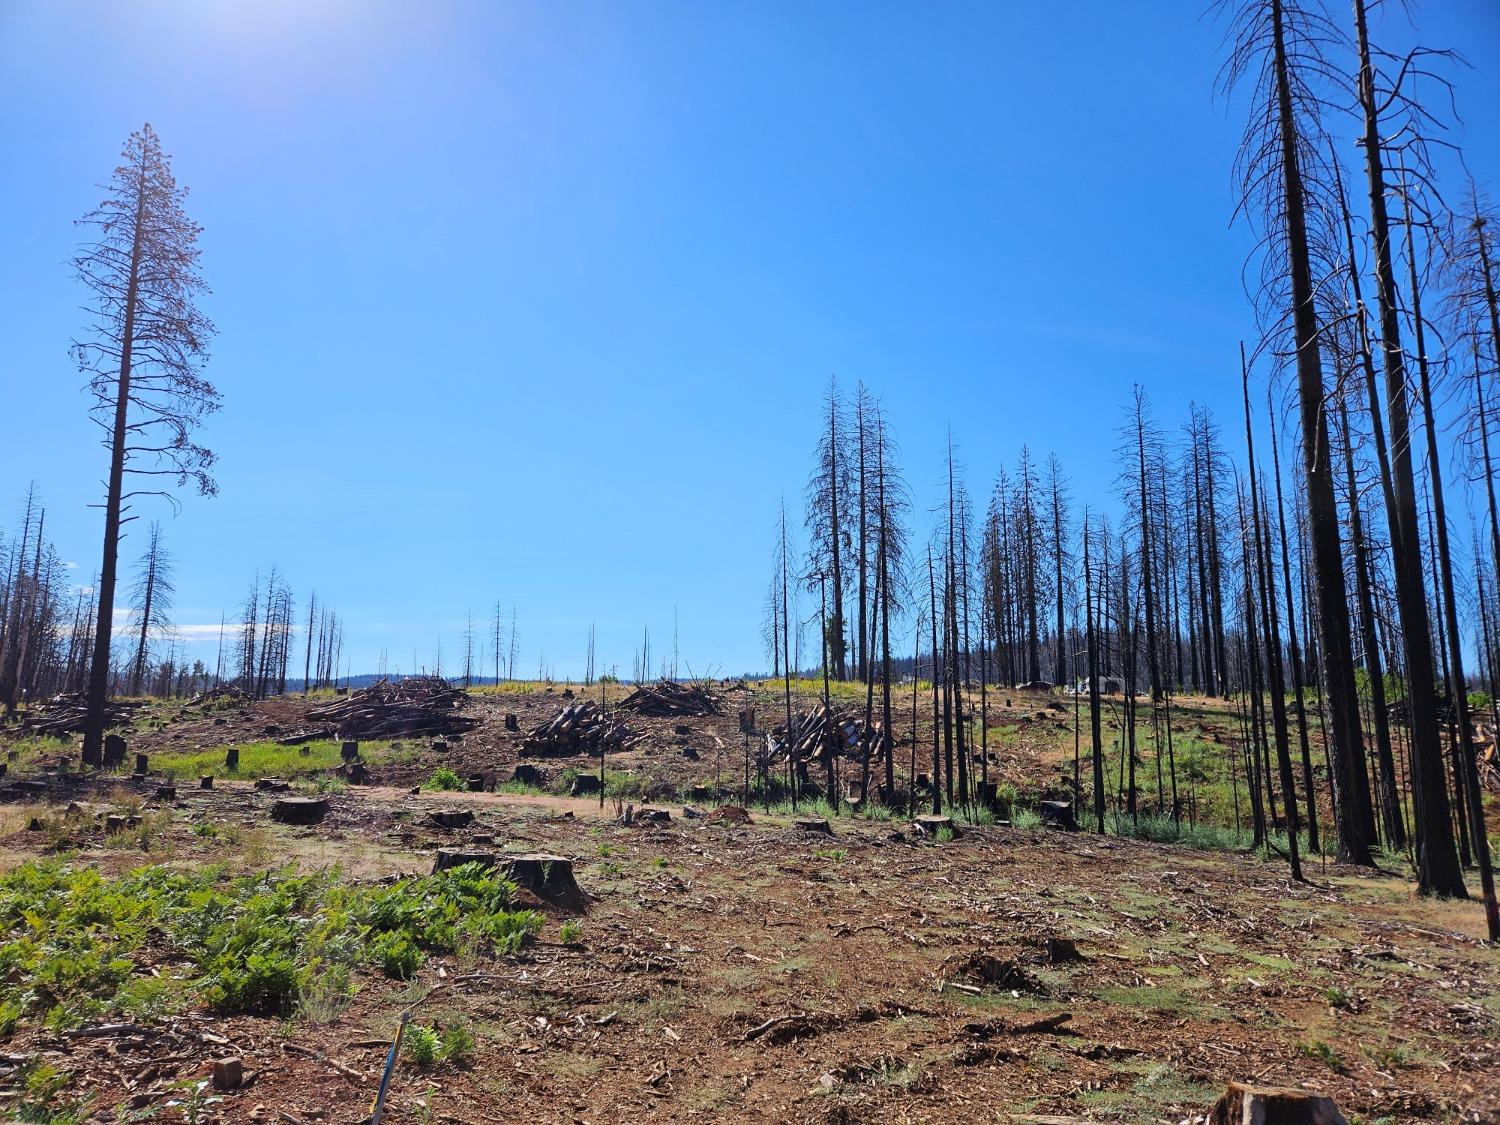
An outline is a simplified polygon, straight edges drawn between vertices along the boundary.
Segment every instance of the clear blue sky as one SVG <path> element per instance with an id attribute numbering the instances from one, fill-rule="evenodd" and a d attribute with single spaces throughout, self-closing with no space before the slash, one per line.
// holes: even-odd
<path id="1" fill-rule="evenodd" d="M 864 381 L 885 403 L 921 504 L 936 501 L 949 424 L 977 495 L 1023 444 L 1062 456 L 1081 502 L 1108 502 L 1116 428 L 1132 382 L 1148 385 L 1160 420 L 1174 428 L 1195 396 L 1232 422 L 1237 401 L 1236 341 L 1254 330 L 1239 276 L 1249 234 L 1231 227 L 1230 167 L 1244 113 L 1214 95 L 1223 29 L 1198 3 L 401 3 L 183 0 L 122 4 L 0 1 L 0 323 L 4 337 L 0 516 L 9 527 L 28 479 L 48 501 L 48 530 L 83 581 L 98 566 L 103 460 L 67 346 L 85 322 L 67 261 L 127 134 L 148 119 L 161 135 L 198 220 L 217 336 L 210 372 L 226 402 L 203 436 L 221 456 L 219 497 L 159 511 L 180 567 L 179 622 L 215 626 L 260 569 L 278 563 L 302 599 L 311 586 L 345 614 L 355 671 L 431 660 L 439 636 L 450 668 L 468 608 L 483 621 L 496 598 L 519 609 L 523 670 L 581 671 L 587 626 L 598 620 L 601 664 L 628 668 L 644 624 L 664 653 L 678 607 L 683 655 L 696 671 L 762 667 L 758 634 L 779 493 L 798 511 L 827 378 Z M 1424 42 L 1461 47 L 1475 69 L 1456 73 L 1471 167 L 1495 185 L 1500 173 L 1500 13 L 1493 0 L 1446 0 L 1416 9 Z"/>

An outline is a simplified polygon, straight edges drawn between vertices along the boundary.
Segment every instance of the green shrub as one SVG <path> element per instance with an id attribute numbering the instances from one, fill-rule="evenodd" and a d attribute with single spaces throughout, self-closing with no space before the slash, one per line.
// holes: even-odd
<path id="1" fill-rule="evenodd" d="M 475 1048 L 476 1042 L 472 1031 L 466 1023 L 456 1022 L 444 1026 L 412 1024 L 408 1025 L 402 1037 L 403 1054 L 411 1064 L 421 1069 L 427 1069 L 439 1063 L 459 1064 L 465 1061 Z"/>
<path id="2" fill-rule="evenodd" d="M 467 789 L 467 783 L 454 771 L 447 767 L 441 767 L 435 770 L 426 783 L 425 787 L 432 790 L 449 791 L 461 791 Z"/>
<path id="3" fill-rule="evenodd" d="M 450 952 L 461 945 L 502 954 L 514 952 L 541 927 L 535 912 L 511 909 L 515 887 L 492 871 L 474 864 L 382 887 L 346 884 L 336 871 L 301 876 L 288 869 L 229 879 L 216 867 L 192 874 L 147 867 L 115 880 L 53 861 L 23 865 L 0 876 L 0 1036 L 30 1017 L 43 1017 L 57 1031 L 118 1012 L 138 1021 L 161 1017 L 188 996 L 197 995 L 218 1011 L 276 1014 L 336 1012 L 351 992 L 350 969 L 372 963 L 391 975 L 408 979 L 420 965 L 424 950 Z M 148 945 L 154 962 L 164 951 L 187 967 L 180 980 L 159 980 L 139 972 L 136 956 Z"/>
<path id="4" fill-rule="evenodd" d="M 409 1024 L 402 1035 L 402 1051 L 407 1060 L 419 1068 L 425 1069 L 434 1065 L 438 1060 L 441 1048 L 441 1039 L 438 1031 L 432 1027 L 416 1024 Z"/>
<path id="5" fill-rule="evenodd" d="M 453 1063 L 462 1063 L 473 1051 L 476 1044 L 472 1030 L 465 1024 L 460 1023 L 446 1026 L 442 1031 L 439 1052 L 442 1061 Z"/>
<path id="6" fill-rule="evenodd" d="M 372 958 L 386 976 L 402 980 L 409 980 L 420 966 L 424 956 L 416 944 L 404 930 L 394 930 L 379 934 L 371 944 Z"/>

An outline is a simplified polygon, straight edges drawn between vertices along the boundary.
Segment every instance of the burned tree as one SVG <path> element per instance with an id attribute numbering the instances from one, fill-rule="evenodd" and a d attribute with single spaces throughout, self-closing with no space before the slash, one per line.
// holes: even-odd
<path id="1" fill-rule="evenodd" d="M 1245 0 L 1232 16 L 1232 50 L 1221 77 L 1227 89 L 1250 84 L 1253 108 L 1236 166 L 1241 190 L 1240 208 L 1261 226 L 1259 307 L 1269 344 L 1284 343 L 1295 370 L 1300 411 L 1304 467 L 1325 699 L 1329 717 L 1327 736 L 1334 774 L 1340 859 L 1367 865 L 1372 862 L 1368 825 L 1368 792 L 1362 785 L 1361 740 L 1337 507 L 1334 493 L 1322 355 L 1322 319 L 1314 263 L 1327 270 L 1321 254 L 1322 232 L 1316 225 L 1326 212 L 1318 205 L 1327 188 L 1319 172 L 1322 146 L 1319 87 L 1332 69 L 1324 58 L 1324 47 L 1337 33 L 1317 6 L 1293 0 Z"/>
<path id="2" fill-rule="evenodd" d="M 206 288 L 199 273 L 198 225 L 182 210 L 186 191 L 178 186 L 156 134 L 148 124 L 130 137 L 103 202 L 81 221 L 96 231 L 98 239 L 75 260 L 77 276 L 90 292 L 92 319 L 86 337 L 73 348 L 81 369 L 88 375 L 95 420 L 105 432 L 110 466 L 104 500 L 105 524 L 82 756 L 86 764 L 100 764 L 102 757 L 119 545 L 132 500 L 149 495 L 168 495 L 159 485 L 193 483 L 201 495 L 213 495 L 213 452 L 191 440 L 193 431 L 219 404 L 219 394 L 201 373 L 214 327 L 196 305 Z"/>
<path id="3" fill-rule="evenodd" d="M 160 523 L 153 522 L 149 528 L 146 551 L 138 565 L 132 592 L 133 614 L 139 633 L 128 694 L 140 695 L 144 683 L 151 637 L 169 634 L 173 628 L 170 614 L 175 588 L 172 558 L 162 543 Z"/>

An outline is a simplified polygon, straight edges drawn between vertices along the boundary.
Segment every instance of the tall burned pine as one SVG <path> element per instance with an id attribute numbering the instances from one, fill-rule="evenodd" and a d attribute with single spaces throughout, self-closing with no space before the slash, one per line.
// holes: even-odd
<path id="1" fill-rule="evenodd" d="M 173 562 L 162 541 L 160 524 L 153 521 L 148 531 L 146 551 L 139 562 L 132 591 L 133 615 L 139 632 L 130 681 L 129 694 L 140 694 L 144 685 L 151 637 L 168 634 L 172 631 L 171 610 L 175 590 Z"/>
<path id="2" fill-rule="evenodd" d="M 1240 209 L 1261 225 L 1261 310 L 1269 339 L 1286 342 L 1296 373 L 1302 431 L 1302 443 L 1325 700 L 1329 718 L 1326 734 L 1334 772 L 1340 858 L 1349 863 L 1372 864 L 1367 791 L 1362 787 L 1361 740 L 1337 507 L 1334 494 L 1321 345 L 1322 329 L 1313 251 L 1321 239 L 1309 229 L 1309 214 L 1323 215 L 1317 199 L 1326 189 L 1316 171 L 1322 144 L 1318 89 L 1331 71 L 1322 50 L 1337 34 L 1317 5 L 1296 0 L 1245 0 L 1233 10 L 1231 53 L 1222 75 L 1226 88 L 1251 85 L 1252 111 L 1236 166 L 1241 189 Z"/>
<path id="3" fill-rule="evenodd" d="M 1060 686 L 1067 678 L 1067 649 L 1065 616 L 1066 610 L 1064 591 L 1068 588 L 1064 573 L 1071 562 L 1066 544 L 1070 536 L 1070 524 L 1068 507 L 1068 486 L 1059 461 L 1055 454 L 1049 456 L 1047 463 L 1047 489 L 1050 513 L 1051 551 L 1054 573 L 1055 645 L 1053 682 Z"/>
<path id="4" fill-rule="evenodd" d="M 836 678 L 847 679 L 847 645 L 844 611 L 845 574 L 844 566 L 848 551 L 850 494 L 848 452 L 845 437 L 845 408 L 839 395 L 836 380 L 831 380 L 825 403 L 826 413 L 815 451 L 815 467 L 807 485 L 805 523 L 808 534 L 809 574 L 827 574 L 832 607 L 826 625 L 832 665 Z"/>
<path id="5" fill-rule="evenodd" d="M 199 273 L 198 225 L 182 209 L 186 191 L 178 185 L 155 132 L 148 125 L 130 136 L 103 201 L 80 221 L 95 231 L 98 239 L 75 260 L 77 276 L 90 292 L 92 320 L 74 351 L 94 398 L 93 419 L 104 429 L 109 466 L 104 503 L 105 517 L 93 657 L 90 669 L 82 756 L 85 764 L 101 763 L 120 539 L 132 500 L 146 495 L 168 495 L 162 485 L 194 483 L 202 496 L 217 491 L 209 472 L 215 455 L 190 437 L 205 415 L 218 408 L 219 393 L 201 374 L 213 325 L 196 305 L 206 288 Z"/>
<path id="6" fill-rule="evenodd" d="M 1404 103 L 1399 89 L 1379 88 L 1369 40 L 1365 0 L 1353 0 L 1359 67 L 1357 90 L 1364 125 L 1360 141 L 1366 165 L 1370 231 L 1373 250 L 1395 505 L 1387 511 L 1394 553 L 1396 593 L 1405 660 L 1410 748 L 1410 768 L 1419 893 L 1461 897 L 1467 896 L 1456 846 L 1442 764 L 1442 749 L 1438 725 L 1432 632 L 1423 580 L 1421 532 L 1418 520 L 1412 450 L 1408 377 L 1388 211 L 1384 144 L 1381 137 L 1382 107 Z"/>

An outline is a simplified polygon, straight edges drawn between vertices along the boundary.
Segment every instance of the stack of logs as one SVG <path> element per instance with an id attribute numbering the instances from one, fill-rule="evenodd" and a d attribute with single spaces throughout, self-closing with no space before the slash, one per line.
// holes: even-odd
<path id="1" fill-rule="evenodd" d="M 609 716 L 598 703 L 592 700 L 584 700 L 564 707 L 558 715 L 536 727 L 522 744 L 521 754 L 531 756 L 560 756 L 623 748 L 634 741 L 627 727 Z"/>
<path id="2" fill-rule="evenodd" d="M 57 736 L 81 732 L 84 728 L 87 711 L 85 697 L 80 693 L 55 695 L 40 711 L 28 711 L 22 729 L 29 733 Z M 106 728 L 127 724 L 133 719 L 136 711 L 147 705 L 145 700 L 115 699 L 106 704 L 104 724 Z"/>
<path id="3" fill-rule="evenodd" d="M 664 678 L 653 684 L 640 684 L 618 705 L 619 709 L 655 717 L 703 716 L 719 713 L 718 698 L 710 692 L 704 684 L 684 683 Z"/>
<path id="4" fill-rule="evenodd" d="M 311 709 L 305 714 L 308 721 L 336 723 L 336 735 L 342 740 L 378 739 L 414 735 L 441 735 L 462 733 L 477 725 L 477 720 L 457 714 L 457 708 L 467 700 L 467 693 L 437 677 L 413 676 L 394 682 L 384 678 L 348 696 Z"/>
<path id="5" fill-rule="evenodd" d="M 821 701 L 813 710 L 794 716 L 789 737 L 785 723 L 771 732 L 779 757 L 800 763 L 815 760 L 826 763 L 831 754 L 860 761 L 871 747 L 877 752 L 883 743 L 883 733 L 878 722 L 867 730 L 862 717 L 853 712 L 842 712 Z"/>

